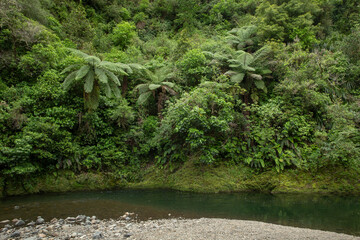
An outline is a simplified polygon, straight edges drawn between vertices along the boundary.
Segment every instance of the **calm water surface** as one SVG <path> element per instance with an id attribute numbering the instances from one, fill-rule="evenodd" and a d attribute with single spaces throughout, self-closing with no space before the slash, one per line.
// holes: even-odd
<path id="1" fill-rule="evenodd" d="M 320 195 L 292 195 L 286 194 L 274 195 L 255 193 L 209 194 L 201 194 L 159 190 L 120 190 L 118 191 L 88 192 L 57 194 L 47 194 L 18 197 L 10 197 L 0 201 L 0 220 L 19 218 L 26 220 L 34 220 L 39 215 L 50 221 L 53 217 L 64 218 L 81 214 L 91 216 L 95 215 L 99 218 L 118 218 L 127 211 L 136 213 L 141 220 L 152 218 L 153 219 L 163 218 L 176 217 L 194 218 L 209 217 L 263 221 L 277 224 L 318 229 L 351 234 L 360 236 L 360 199 L 356 197 L 324 196 Z M 17 205 L 20 209 L 14 209 Z"/>

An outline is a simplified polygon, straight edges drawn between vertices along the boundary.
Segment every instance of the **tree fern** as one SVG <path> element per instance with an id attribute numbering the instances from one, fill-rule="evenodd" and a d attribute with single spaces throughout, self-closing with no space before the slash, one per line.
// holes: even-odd
<path id="1" fill-rule="evenodd" d="M 93 110 L 97 108 L 99 99 L 100 88 L 104 89 L 106 97 L 111 97 L 113 96 L 118 97 L 121 95 L 118 87 L 121 85 L 120 81 L 117 75 L 126 76 L 131 73 L 133 73 L 133 69 L 142 69 L 141 65 L 135 64 L 114 63 L 106 61 L 101 61 L 101 59 L 95 56 L 91 56 L 78 50 L 68 48 L 69 51 L 83 60 L 82 64 L 75 64 L 67 67 L 61 72 L 64 74 L 72 71 L 65 79 L 63 86 L 64 89 L 68 90 L 75 81 L 83 81 L 84 87 L 84 104 L 86 109 Z"/>

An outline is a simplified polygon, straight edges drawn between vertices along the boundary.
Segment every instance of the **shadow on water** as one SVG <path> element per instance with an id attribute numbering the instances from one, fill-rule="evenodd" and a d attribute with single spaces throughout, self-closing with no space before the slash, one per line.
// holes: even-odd
<path id="1" fill-rule="evenodd" d="M 278 224 L 316 229 L 360 235 L 360 200 L 356 197 L 347 197 L 335 196 L 288 194 L 273 195 L 257 193 L 205 194 L 188 193 L 164 190 L 118 190 L 120 191 L 88 192 L 57 194 L 47 194 L 7 198 L 0 201 L 0 220 L 19 218 L 27 220 L 34 220 L 39 214 L 49 221 L 52 217 L 63 218 L 82 214 L 90 216 L 95 215 L 99 218 L 118 218 L 125 212 L 135 212 L 140 220 L 165 218 L 174 217 L 196 218 L 205 217 L 251 220 L 267 222 Z M 16 210 L 14 206 L 21 206 Z"/>

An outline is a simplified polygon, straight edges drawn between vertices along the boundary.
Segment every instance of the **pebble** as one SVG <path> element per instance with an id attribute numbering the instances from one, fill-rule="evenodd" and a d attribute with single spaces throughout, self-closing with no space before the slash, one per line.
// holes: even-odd
<path id="1" fill-rule="evenodd" d="M 15 206 L 14 209 L 16 210 L 20 209 L 20 206 Z"/>
<path id="2" fill-rule="evenodd" d="M 97 231 L 97 232 L 94 233 L 92 238 L 95 239 L 99 239 L 103 238 L 103 236 L 102 232 Z"/>
<path id="3" fill-rule="evenodd" d="M 79 215 L 76 217 L 76 221 L 81 222 L 83 222 L 86 218 L 86 216 L 84 215 Z"/>
<path id="4" fill-rule="evenodd" d="M 42 239 L 52 240 L 98 239 L 103 240 L 107 239 L 111 240 L 118 239 L 148 239 L 152 240 L 165 239 L 195 239 L 199 240 L 218 239 L 225 239 L 229 240 L 240 239 L 284 239 L 295 240 L 300 235 L 307 239 L 360 239 L 353 236 L 328 232 L 319 231 L 315 231 L 308 229 L 293 228 L 257 222 L 235 220 L 217 219 L 198 219 L 194 220 L 186 219 L 171 219 L 155 220 L 140 222 L 123 220 L 99 220 L 85 216 L 80 218 L 86 222 L 95 221 L 96 225 L 79 224 L 77 221 L 73 222 L 65 221 L 60 219 L 38 225 L 26 226 L 22 226 L 18 229 L 3 228 L 0 234 L 0 240 L 11 239 L 39 240 Z M 76 219 L 70 217 L 69 219 Z"/>
<path id="5" fill-rule="evenodd" d="M 16 231 L 9 236 L 12 238 L 17 237 L 21 237 L 19 236 L 21 235 L 19 231 Z"/>
<path id="6" fill-rule="evenodd" d="M 0 224 L 6 224 L 10 223 L 10 220 L 4 220 L 0 222 Z"/>
<path id="7" fill-rule="evenodd" d="M 132 234 L 130 233 L 125 233 L 124 236 L 124 238 L 128 238 L 132 236 Z"/>
<path id="8" fill-rule="evenodd" d="M 29 238 L 25 238 L 24 240 L 37 240 L 37 237 L 27 237 Z"/>
<path id="9" fill-rule="evenodd" d="M 42 224 L 46 221 L 40 216 L 39 215 L 36 221 L 36 224 Z"/>
<path id="10" fill-rule="evenodd" d="M 72 217 L 69 217 L 64 220 L 71 223 L 72 223 L 76 222 L 76 218 Z"/>
<path id="11" fill-rule="evenodd" d="M 15 224 L 16 227 L 20 226 L 25 225 L 25 222 L 22 220 L 18 220 Z"/>
<path id="12" fill-rule="evenodd" d="M 34 223 L 36 222 L 32 221 L 28 223 L 27 226 L 34 226 L 36 224 Z"/>

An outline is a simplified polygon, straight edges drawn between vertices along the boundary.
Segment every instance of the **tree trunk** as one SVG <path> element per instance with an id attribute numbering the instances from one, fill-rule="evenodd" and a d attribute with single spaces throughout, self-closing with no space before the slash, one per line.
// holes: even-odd
<path id="1" fill-rule="evenodd" d="M 128 76 L 124 76 L 122 84 L 122 96 L 125 96 L 128 88 Z"/>
<path id="2" fill-rule="evenodd" d="M 164 102 L 166 101 L 166 91 L 164 87 L 162 87 L 158 97 L 158 101 L 157 105 L 159 118 L 161 119 L 163 118 L 162 114 L 162 110 L 164 106 Z"/>

